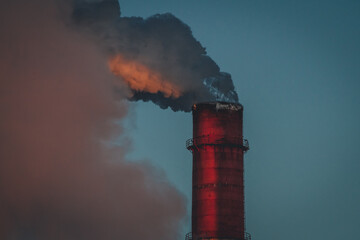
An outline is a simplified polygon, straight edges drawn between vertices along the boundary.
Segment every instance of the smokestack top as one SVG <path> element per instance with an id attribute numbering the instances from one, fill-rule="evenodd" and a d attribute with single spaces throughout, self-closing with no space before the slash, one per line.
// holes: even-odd
<path id="1" fill-rule="evenodd" d="M 234 103 L 219 101 L 215 101 L 213 102 L 203 102 L 194 104 L 192 107 L 193 112 L 199 109 L 207 108 L 208 109 L 212 109 L 217 111 L 221 110 L 236 111 L 242 111 L 244 106 L 239 103 Z"/>

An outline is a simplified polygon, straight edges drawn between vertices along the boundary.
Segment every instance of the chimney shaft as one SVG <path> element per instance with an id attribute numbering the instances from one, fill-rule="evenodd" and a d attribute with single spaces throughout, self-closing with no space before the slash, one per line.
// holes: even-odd
<path id="1" fill-rule="evenodd" d="M 245 232 L 244 203 L 243 162 L 243 153 L 248 150 L 247 140 L 243 140 L 242 130 L 243 116 L 243 106 L 235 103 L 213 102 L 208 103 L 201 103 L 193 105 L 193 138 L 187 141 L 187 148 L 192 151 L 193 155 L 192 218 L 192 235 L 188 235 L 187 238 L 198 239 L 214 239 L 241 240 L 251 238 Z"/>

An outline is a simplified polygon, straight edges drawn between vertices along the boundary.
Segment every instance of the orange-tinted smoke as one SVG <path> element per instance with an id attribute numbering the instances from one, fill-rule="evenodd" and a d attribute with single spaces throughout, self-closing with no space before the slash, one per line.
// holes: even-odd
<path id="1" fill-rule="evenodd" d="M 156 93 L 160 92 L 164 94 L 165 97 L 169 97 L 176 98 L 180 97 L 182 93 L 180 87 L 166 80 L 161 74 L 138 62 L 125 59 L 122 55 L 117 55 L 109 60 L 109 67 L 113 74 L 122 78 L 129 86 L 132 90 L 149 92 L 150 93 Z"/>

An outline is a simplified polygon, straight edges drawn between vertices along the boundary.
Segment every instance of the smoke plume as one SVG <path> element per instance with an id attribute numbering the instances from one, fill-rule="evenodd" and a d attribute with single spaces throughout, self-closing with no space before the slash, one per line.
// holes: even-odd
<path id="1" fill-rule="evenodd" d="M 148 165 L 126 161 L 124 156 L 128 146 L 112 147 L 110 141 L 124 132 L 120 121 L 127 113 L 127 104 L 120 100 L 129 97 L 126 84 L 120 83 L 109 70 L 108 61 L 109 55 L 99 50 L 88 37 L 69 29 L 69 18 L 74 10 L 61 4 L 68 1 L 42 0 L 15 0 L 2 2 L 0 10 L 0 193 L 0 240 L 80 240 L 141 239 L 158 240 L 177 239 L 179 235 L 179 228 L 186 211 L 183 196 L 169 184 L 162 173 Z M 77 11 L 77 16 L 92 22 L 92 31 L 96 30 L 96 23 L 101 30 L 105 21 L 113 22 L 114 15 L 113 9 L 101 4 L 116 4 L 112 0 L 90 4 L 99 4 L 100 11 L 95 11 L 92 5 L 81 14 Z M 106 41 L 106 31 L 100 30 L 101 41 Z M 114 81 L 118 90 L 114 94 Z"/>
<path id="2" fill-rule="evenodd" d="M 218 66 L 206 53 L 205 49 L 193 36 L 189 27 L 170 13 L 155 15 L 146 19 L 138 17 L 120 17 L 120 7 L 117 0 L 104 0 L 102 1 L 75 1 L 71 24 L 75 24 L 78 30 L 88 33 L 97 43 L 109 57 L 109 65 L 114 74 L 131 89 L 130 100 L 151 101 L 163 108 L 169 107 L 175 111 L 190 111 L 193 103 L 218 100 L 230 102 L 238 102 L 238 97 L 234 89 L 230 74 L 221 72 Z"/>

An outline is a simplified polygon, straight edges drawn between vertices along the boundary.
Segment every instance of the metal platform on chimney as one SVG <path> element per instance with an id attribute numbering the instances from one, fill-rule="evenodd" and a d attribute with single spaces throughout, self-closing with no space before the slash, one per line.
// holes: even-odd
<path id="1" fill-rule="evenodd" d="M 202 136 L 194 138 L 188 139 L 186 142 L 186 148 L 191 151 L 195 148 L 198 148 L 205 145 L 221 145 L 232 146 L 242 148 L 245 153 L 249 150 L 249 144 L 248 140 L 241 138 L 243 137 L 237 136 L 233 137 L 214 135 L 205 135 L 207 136 Z"/>
<path id="2" fill-rule="evenodd" d="M 204 233 L 197 235 L 193 235 L 192 232 L 190 232 L 185 235 L 185 240 L 207 240 L 220 239 L 216 237 L 215 237 L 210 234 Z M 244 239 L 240 239 L 226 238 L 221 238 L 221 240 L 251 240 L 251 234 L 250 234 L 246 232 L 245 233 Z"/>

